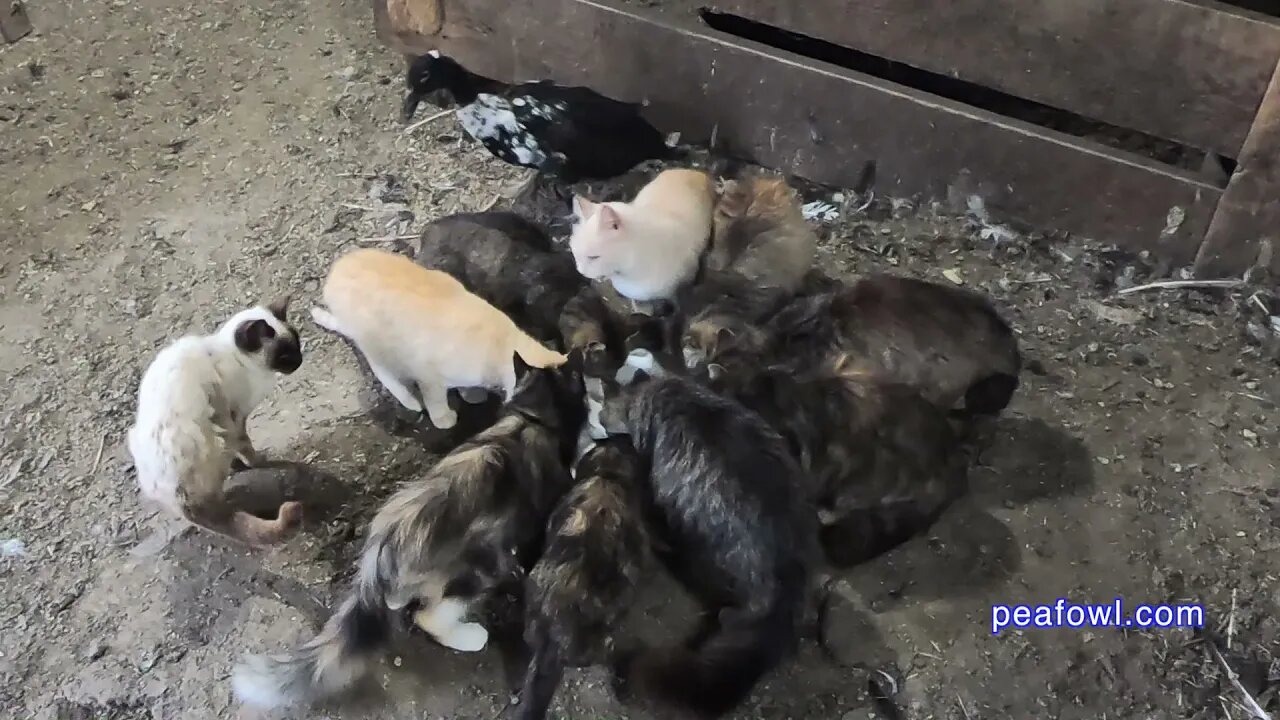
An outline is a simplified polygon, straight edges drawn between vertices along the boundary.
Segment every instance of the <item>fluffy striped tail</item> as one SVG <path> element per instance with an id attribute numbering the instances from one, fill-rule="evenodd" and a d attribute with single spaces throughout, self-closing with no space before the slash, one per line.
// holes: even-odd
<path id="1" fill-rule="evenodd" d="M 356 586 L 315 638 L 289 654 L 274 656 L 250 655 L 234 670 L 232 680 L 234 693 L 243 704 L 266 709 L 306 704 L 335 695 L 348 689 L 364 677 L 389 640 L 391 632 L 391 616 L 387 607 L 379 565 L 382 547 L 366 548 Z"/>

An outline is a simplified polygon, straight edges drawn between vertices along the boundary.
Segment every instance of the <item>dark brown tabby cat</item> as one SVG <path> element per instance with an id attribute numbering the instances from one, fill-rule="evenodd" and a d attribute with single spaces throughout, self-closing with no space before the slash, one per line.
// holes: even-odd
<path id="1" fill-rule="evenodd" d="M 555 247 L 544 229 L 517 214 L 502 210 L 446 216 L 429 223 L 411 249 L 415 261 L 427 268 L 443 271 L 458 279 L 467 290 L 481 297 L 508 315 L 525 331 L 542 340 L 553 339 L 561 312 L 565 305 L 587 282 L 577 273 L 571 253 Z"/>
<path id="2" fill-rule="evenodd" d="M 821 289 L 772 306 L 745 291 L 740 298 L 708 306 L 684 322 L 683 351 L 688 367 L 719 373 L 735 365 L 758 366 L 762 360 L 785 363 L 789 357 L 820 358 L 846 357 L 845 363 L 856 370 L 915 388 L 928 400 L 949 411 L 963 398 L 966 414 L 997 414 L 1007 406 L 1020 381 L 1021 358 L 1015 334 L 986 297 L 969 291 L 915 279 L 886 275 L 869 275 L 847 286 L 828 281 L 815 283 Z"/>
<path id="3" fill-rule="evenodd" d="M 811 372 L 781 365 L 720 375 L 712 385 L 761 415 L 780 432 L 805 471 L 814 478 L 822 548 L 832 564 L 848 567 L 875 557 L 927 529 L 966 488 L 967 461 L 945 412 L 905 385 L 879 380 L 853 368 L 840 356 Z"/>
<path id="4" fill-rule="evenodd" d="M 532 652 L 517 703 L 510 712 L 511 720 L 541 720 L 545 716 L 566 668 L 606 663 L 613 646 L 613 634 L 632 605 L 649 558 L 649 538 L 645 523 L 642 462 L 625 437 L 598 440 L 576 464 L 574 488 L 563 499 L 549 519 L 543 553 L 526 580 L 525 640 Z"/>

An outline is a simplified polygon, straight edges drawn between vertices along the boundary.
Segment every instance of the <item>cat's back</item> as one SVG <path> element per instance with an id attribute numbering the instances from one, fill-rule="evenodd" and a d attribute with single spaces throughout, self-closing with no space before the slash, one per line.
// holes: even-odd
<path id="1" fill-rule="evenodd" d="M 404 318 L 429 318 L 459 303 L 466 304 L 470 295 L 458 280 L 447 273 L 422 267 L 409 258 L 393 253 L 375 249 L 358 249 L 339 257 L 330 269 L 323 291 L 325 304 L 346 322 L 385 323 Z"/>
<path id="2" fill-rule="evenodd" d="M 800 484 L 800 470 L 790 455 L 783 439 L 761 416 L 735 400 L 721 396 L 695 382 L 678 375 L 650 382 L 640 408 L 659 439 L 654 451 L 672 460 L 671 469 L 693 476 L 701 475 L 724 484 L 720 491 L 754 497 L 763 507 L 786 507 L 793 502 L 791 487 Z"/>
<path id="3" fill-rule="evenodd" d="M 666 170 L 659 174 L 638 193 L 632 205 L 648 212 L 658 212 L 687 225 L 691 233 L 709 234 L 711 225 L 715 194 L 713 181 L 707 173 L 692 169 L 679 168 Z"/>
<path id="4" fill-rule="evenodd" d="M 144 372 L 139 387 L 139 402 L 138 413 L 140 418 L 153 418 L 176 411 L 192 411 L 192 405 L 207 405 L 210 386 L 217 382 L 215 359 L 206 337 L 197 335 L 187 335 L 172 342 L 160 350 Z"/>

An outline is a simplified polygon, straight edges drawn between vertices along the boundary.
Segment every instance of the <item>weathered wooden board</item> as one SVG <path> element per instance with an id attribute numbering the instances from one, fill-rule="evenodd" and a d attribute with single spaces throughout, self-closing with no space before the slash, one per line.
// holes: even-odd
<path id="1" fill-rule="evenodd" d="M 649 101 L 649 116 L 665 130 L 680 130 L 686 141 L 705 142 L 715 131 L 720 149 L 825 184 L 852 186 L 874 165 L 879 192 L 963 200 L 977 194 L 994 215 L 1041 227 L 1072 231 L 1138 249 L 1152 249 L 1180 264 L 1192 261 L 1220 191 L 1185 173 L 879 80 L 732 38 L 687 21 L 591 0 L 539 0 L 536 12 L 510 12 L 507 0 L 443 0 L 445 22 L 437 36 L 425 36 L 381 26 L 385 41 L 402 51 L 418 54 L 437 47 L 478 72 L 505 80 L 543 78 L 590 86 L 618 98 Z M 1169 213 L 1186 215 L 1173 232 L 1163 233 Z"/>
<path id="2" fill-rule="evenodd" d="M 1243 270 L 1258 264 L 1265 264 L 1280 272 L 1280 64 L 1278 64 L 1251 131 L 1241 153 L 1238 166 L 1221 198 L 1196 261 L 1197 274 L 1208 277 L 1239 274 Z"/>
<path id="3" fill-rule="evenodd" d="M 0 36 L 6 43 L 13 43 L 30 33 L 33 29 L 24 5 L 17 0 L 0 0 Z"/>
<path id="4" fill-rule="evenodd" d="M 1280 55 L 1280 20 L 1212 3 L 1181 0 L 745 0 L 661 0 L 663 9 L 693 17 L 704 6 L 964 80 L 1109 123 L 1236 158 Z"/>

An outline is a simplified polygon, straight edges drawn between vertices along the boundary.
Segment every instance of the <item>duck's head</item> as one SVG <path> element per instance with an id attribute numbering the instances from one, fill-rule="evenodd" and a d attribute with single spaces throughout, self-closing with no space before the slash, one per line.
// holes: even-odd
<path id="1" fill-rule="evenodd" d="M 405 123 L 411 120 L 419 104 L 430 95 L 443 92 L 453 96 L 454 101 L 465 102 L 456 96 L 467 87 L 467 72 L 461 65 L 451 58 L 442 55 L 435 49 L 428 53 L 414 58 L 409 65 L 406 78 L 408 92 L 403 105 L 402 118 Z"/>

